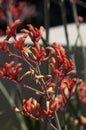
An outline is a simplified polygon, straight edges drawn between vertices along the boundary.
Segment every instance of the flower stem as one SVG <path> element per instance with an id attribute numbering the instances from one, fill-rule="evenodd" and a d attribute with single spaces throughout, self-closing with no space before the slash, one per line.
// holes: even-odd
<path id="1" fill-rule="evenodd" d="M 58 130 L 58 128 L 56 128 L 51 122 L 49 123 L 51 127 L 55 130 Z"/>
<path id="2" fill-rule="evenodd" d="M 41 78 L 42 83 L 44 86 L 46 98 L 50 99 L 48 98 L 50 98 L 48 93 L 46 89 L 46 85 L 44 80 L 45 79 Z M 41 76 L 41 73 L 38 65 L 37 66 L 38 72 Z"/>
<path id="3" fill-rule="evenodd" d="M 84 79 L 86 82 L 86 58 L 85 54 L 86 56 L 86 51 L 84 45 L 83 44 L 83 40 L 80 33 L 80 26 L 79 28 L 80 25 L 78 20 L 78 16 L 76 4 L 75 2 L 72 2 L 72 6 L 73 10 L 74 18 L 76 24 L 77 32 L 78 33 L 81 45 L 83 54 L 83 56 L 84 62 L 83 60 L 84 64 L 84 73 L 85 71 L 84 75 Z"/>
<path id="4" fill-rule="evenodd" d="M 56 123 L 58 130 L 61 130 L 61 126 L 58 118 L 57 112 L 55 110 L 55 115 Z"/>
<path id="5" fill-rule="evenodd" d="M 64 27 L 65 35 L 67 44 L 68 52 L 69 54 L 70 52 L 70 46 L 68 34 L 67 25 L 67 16 L 66 12 L 65 1 L 63 0 L 61 0 L 60 6 L 61 8 L 62 19 Z"/>
<path id="6" fill-rule="evenodd" d="M 44 22 L 46 30 L 46 40 L 48 43 L 49 39 L 49 17 L 50 5 L 50 0 L 44 0 Z"/>
<path id="7" fill-rule="evenodd" d="M 9 56 L 13 56 L 17 58 L 22 59 L 22 57 L 14 53 L 10 52 Z"/>
<path id="8" fill-rule="evenodd" d="M 31 86 L 24 84 L 22 84 L 20 85 L 31 90 L 37 93 L 37 94 L 44 95 L 44 93 L 36 89 L 31 87 Z"/>

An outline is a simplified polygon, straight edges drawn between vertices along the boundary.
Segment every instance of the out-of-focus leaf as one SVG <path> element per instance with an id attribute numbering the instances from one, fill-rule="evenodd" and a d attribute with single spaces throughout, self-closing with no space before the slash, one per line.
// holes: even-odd
<path id="1" fill-rule="evenodd" d="M 22 96 L 21 87 L 17 84 L 16 86 L 17 92 L 19 98 L 20 104 L 22 101 Z"/>
<path id="2" fill-rule="evenodd" d="M 1 82 L 0 83 L 0 89 L 3 94 L 7 100 L 8 102 L 11 106 L 11 107 L 15 106 L 15 104 L 13 100 L 5 88 Z"/>
<path id="3" fill-rule="evenodd" d="M 3 126 L 3 127 L 0 128 L 0 130 L 19 130 L 16 128 L 17 127 L 13 125 L 13 123 L 12 119 L 10 119 L 7 121 L 6 122 Z"/>
<path id="4" fill-rule="evenodd" d="M 12 98 L 7 91 L 1 82 L 0 83 L 0 89 L 3 94 L 7 100 L 8 102 L 11 106 L 11 107 L 15 106 L 15 104 Z M 28 130 L 26 124 L 25 123 L 22 115 L 18 113 L 15 113 L 17 118 L 18 118 L 21 128 L 21 130 Z"/>
<path id="5" fill-rule="evenodd" d="M 10 118 L 3 126 L 1 129 L 2 130 L 9 130 L 10 127 L 11 129 L 12 124 L 12 120 Z"/>

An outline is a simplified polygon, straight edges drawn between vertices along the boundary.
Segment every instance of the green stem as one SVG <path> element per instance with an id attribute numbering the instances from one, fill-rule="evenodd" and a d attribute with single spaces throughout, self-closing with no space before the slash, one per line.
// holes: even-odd
<path id="1" fill-rule="evenodd" d="M 86 3 L 80 0 L 78 0 L 77 3 L 79 5 L 86 9 Z"/>
<path id="2" fill-rule="evenodd" d="M 68 51 L 68 55 L 70 52 L 70 47 L 68 35 L 67 26 L 67 18 L 65 5 L 65 1 L 63 0 L 61 0 L 60 7 L 61 5 L 61 11 L 63 24 L 64 26 L 65 34 L 67 45 Z"/>
<path id="3" fill-rule="evenodd" d="M 84 130 L 84 128 L 82 124 L 80 127 L 80 130 Z"/>
<path id="4" fill-rule="evenodd" d="M 61 127 L 58 116 L 56 110 L 55 113 L 56 125 L 58 129 L 59 130 L 61 130 Z"/>
<path id="5" fill-rule="evenodd" d="M 49 20 L 50 16 L 49 18 L 50 5 L 50 0 L 44 0 L 44 23 L 46 31 L 46 40 L 48 43 L 49 39 L 49 23 L 50 25 Z"/>
<path id="6" fill-rule="evenodd" d="M 49 123 L 51 127 L 55 130 L 58 130 L 51 122 Z"/>
<path id="7" fill-rule="evenodd" d="M 80 32 L 79 28 L 80 30 L 79 25 L 80 27 L 78 19 L 77 8 L 75 2 L 72 2 L 72 6 L 73 10 L 74 18 L 76 24 L 77 30 L 81 44 L 83 55 L 84 62 L 83 60 L 84 64 L 84 73 L 85 71 L 84 76 L 84 81 L 86 81 L 86 57 L 85 54 L 86 56 L 86 51 L 84 45 L 83 47 L 83 42 Z"/>

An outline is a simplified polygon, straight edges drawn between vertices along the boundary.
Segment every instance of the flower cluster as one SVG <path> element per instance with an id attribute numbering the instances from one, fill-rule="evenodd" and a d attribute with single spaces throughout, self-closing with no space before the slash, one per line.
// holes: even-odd
<path id="1" fill-rule="evenodd" d="M 12 25 L 7 28 L 7 36 L 3 42 L 0 42 L 0 50 L 2 50 L 6 52 L 11 56 L 16 57 L 25 61 L 29 67 L 30 69 L 24 73 L 23 73 L 21 65 L 21 63 L 16 64 L 14 61 L 9 62 L 5 61 L 7 62 L 2 66 L 1 67 L 0 72 L 0 76 L 6 78 L 6 77 L 14 82 L 15 81 L 17 83 L 32 90 L 36 92 L 36 94 L 42 96 L 46 105 L 42 107 L 40 103 L 35 99 L 32 96 L 28 99 L 23 99 L 22 104 L 22 111 L 21 113 L 27 116 L 29 116 L 38 120 L 40 120 L 45 121 L 45 117 L 47 117 L 48 121 L 51 122 L 52 118 L 57 111 L 63 111 L 66 105 L 74 93 L 79 82 L 80 81 L 76 79 L 78 78 L 71 78 L 71 75 L 76 73 L 74 69 L 74 66 L 72 60 L 67 58 L 65 50 L 62 46 L 57 43 L 53 43 L 52 46 L 49 46 L 45 47 L 41 46 L 39 41 L 42 37 L 42 36 L 44 29 L 45 28 L 41 27 L 38 29 L 29 24 L 27 25 L 28 29 L 24 29 L 20 30 L 24 33 L 18 40 L 16 37 L 16 29 L 20 22 L 19 20 L 16 20 Z M 38 89 L 28 85 L 24 83 L 21 84 L 21 80 L 23 82 L 23 79 L 27 76 L 31 76 L 32 80 L 33 80 L 39 85 Z M 45 74 L 41 73 L 40 68 L 41 64 L 45 62 L 48 61 L 48 66 L 49 66 L 51 70 L 50 72 Z M 19 52 L 20 53 L 15 53 L 11 50 L 9 41 L 12 36 L 14 39 L 14 43 L 12 44 L 13 48 Z M 33 46 L 32 46 L 28 44 L 28 46 L 24 44 L 25 40 L 29 36 L 33 43 Z"/>

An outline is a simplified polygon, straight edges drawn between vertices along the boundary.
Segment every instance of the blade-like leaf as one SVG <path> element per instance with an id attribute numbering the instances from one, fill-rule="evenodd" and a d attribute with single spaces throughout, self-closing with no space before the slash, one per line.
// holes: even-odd
<path id="1" fill-rule="evenodd" d="M 0 89 L 3 94 L 7 100 L 8 102 L 11 106 L 11 107 L 15 106 L 15 104 L 12 98 L 7 91 L 1 82 L 0 83 Z M 18 118 L 21 128 L 21 130 L 28 130 L 26 124 L 25 123 L 22 115 L 18 113 L 15 113 L 17 118 Z"/>

